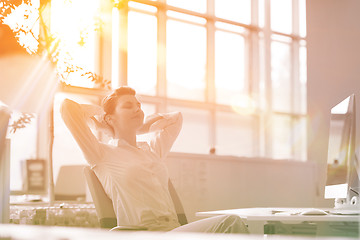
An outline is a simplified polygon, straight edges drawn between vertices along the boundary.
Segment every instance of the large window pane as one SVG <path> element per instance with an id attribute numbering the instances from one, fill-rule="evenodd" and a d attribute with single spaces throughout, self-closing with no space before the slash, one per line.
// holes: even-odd
<path id="1" fill-rule="evenodd" d="M 258 35 L 259 41 L 259 73 L 258 71 L 259 77 L 259 96 L 260 94 L 259 101 L 259 106 L 258 106 L 261 111 L 266 111 L 269 104 L 268 105 L 267 94 L 268 89 L 267 82 L 267 68 L 266 64 L 267 60 L 266 52 L 266 41 L 263 33 L 261 31 Z"/>
<path id="2" fill-rule="evenodd" d="M 24 128 L 19 128 L 14 132 L 15 128 L 10 126 L 17 122 L 18 122 L 22 115 L 23 114 L 19 112 L 13 111 L 9 123 L 9 131 L 7 136 L 10 140 L 10 187 L 11 191 L 19 191 L 26 190 L 23 187 L 23 182 L 25 161 L 28 159 L 35 159 L 37 150 L 36 146 L 37 140 L 37 117 L 32 117 L 30 123 L 24 124 Z M 19 124 L 15 124 L 17 126 Z"/>
<path id="3" fill-rule="evenodd" d="M 293 142 L 291 124 L 291 117 L 287 116 L 275 115 L 272 118 L 272 158 L 277 159 L 290 159 L 293 157 L 292 154 L 292 148 L 294 143 Z"/>
<path id="4" fill-rule="evenodd" d="M 293 144 L 292 148 L 294 152 L 294 157 L 292 157 L 296 160 L 300 160 L 305 161 L 307 158 L 307 153 L 306 149 L 307 143 L 307 133 L 306 135 L 307 129 L 307 118 L 305 117 L 304 117 L 294 120 L 293 121 L 293 132 L 294 136 L 293 140 Z"/>
<path id="5" fill-rule="evenodd" d="M 250 24 L 251 22 L 251 0 L 215 0 L 215 14 L 217 17 L 239 22 L 246 24 Z"/>
<path id="6" fill-rule="evenodd" d="M 306 114 L 307 110 L 307 51 L 305 46 L 301 46 L 300 49 L 300 55 L 299 53 L 300 59 L 300 67 L 299 65 L 300 73 L 300 89 L 301 113 Z"/>
<path id="7" fill-rule="evenodd" d="M 205 99 L 205 88 L 206 84 L 205 80 L 206 72 L 206 31 L 204 27 L 199 26 L 172 20 L 167 20 L 167 54 L 166 58 L 167 72 L 167 93 L 169 98 L 175 98 L 204 101 Z"/>
<path id="8" fill-rule="evenodd" d="M 305 37 L 306 35 L 306 4 L 306 0 L 299 0 L 299 4 L 300 20 L 300 35 L 301 37 Z"/>
<path id="9" fill-rule="evenodd" d="M 157 20 L 155 16 L 148 15 L 131 11 L 130 10 L 128 18 L 128 85 L 136 89 L 137 93 L 152 95 L 156 95 L 157 69 Z"/>
<path id="10" fill-rule="evenodd" d="M 51 3 L 51 32 L 59 41 L 58 49 L 59 49 L 57 68 L 63 79 L 68 84 L 75 86 L 88 87 L 97 87 L 88 76 L 83 76 L 84 73 L 89 72 L 95 72 L 96 52 L 96 30 L 99 25 L 100 19 L 96 17 L 98 9 L 98 1 L 92 1 L 80 0 L 74 1 L 52 0 Z M 84 6 L 86 6 L 86 11 L 84 11 Z"/>
<path id="11" fill-rule="evenodd" d="M 233 104 L 236 97 L 244 91 L 245 71 L 245 43 L 244 39 L 241 35 L 220 31 L 216 31 L 215 40 L 215 75 L 216 97 L 216 102 L 223 104 Z"/>
<path id="12" fill-rule="evenodd" d="M 307 141 L 306 133 L 307 125 L 307 121 L 306 117 L 295 119 L 290 116 L 278 115 L 274 115 L 272 118 L 272 157 L 276 159 L 292 159 L 305 161 L 307 157 L 307 153 L 306 149 Z"/>
<path id="13" fill-rule="evenodd" d="M 183 124 L 182 129 L 177 139 L 172 148 L 172 152 L 184 152 L 191 153 L 208 154 L 210 149 L 209 138 L 209 128 L 210 114 L 208 111 L 197 109 L 193 109 L 182 107 L 175 107 L 173 106 L 168 108 L 168 112 L 176 111 L 180 111 L 183 116 Z"/>
<path id="14" fill-rule="evenodd" d="M 254 129 L 256 122 L 252 116 L 239 115 L 232 113 L 220 112 L 216 112 L 216 153 L 220 155 L 248 156 L 254 156 L 254 149 L 255 151 L 254 142 L 254 135 L 255 129 Z"/>
<path id="15" fill-rule="evenodd" d="M 265 25 L 265 3 L 264 1 L 266 0 L 258 0 L 258 23 L 260 28 L 263 28 Z"/>
<path id="16" fill-rule="evenodd" d="M 290 45 L 286 43 L 273 41 L 271 45 L 271 70 L 272 88 L 272 92 L 273 110 L 277 111 L 292 112 L 291 99 L 291 89 L 292 85 L 291 72 L 291 50 Z"/>
<path id="17" fill-rule="evenodd" d="M 189 10 L 201 13 L 205 13 L 206 12 L 207 4 L 207 0 L 186 0 L 188 1 L 180 0 L 166 0 L 167 4 L 173 6 Z"/>
<path id="18" fill-rule="evenodd" d="M 270 1 L 271 5 L 271 30 L 276 31 L 284 33 L 291 34 L 292 30 L 292 0 L 272 0 Z"/>

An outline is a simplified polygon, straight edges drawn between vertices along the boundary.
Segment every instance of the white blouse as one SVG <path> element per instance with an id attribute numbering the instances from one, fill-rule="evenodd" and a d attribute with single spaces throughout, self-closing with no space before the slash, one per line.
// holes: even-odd
<path id="1" fill-rule="evenodd" d="M 180 112 L 174 113 L 160 114 L 163 118 L 154 123 L 149 130 L 154 133 L 152 140 L 148 143 L 144 142 L 137 143 L 137 147 L 132 146 L 125 141 L 120 139 L 113 139 L 107 144 L 101 143 L 92 133 L 86 122 L 86 116 L 80 105 L 67 99 L 62 103 L 61 112 L 64 121 L 80 147 L 88 162 L 95 172 L 103 186 L 108 196 L 112 199 L 118 225 L 128 225 L 145 227 L 151 230 L 167 231 L 180 226 L 178 222 L 176 212 L 168 188 L 168 181 L 169 177 L 166 165 L 164 161 L 180 131 L 182 124 L 182 116 Z"/>

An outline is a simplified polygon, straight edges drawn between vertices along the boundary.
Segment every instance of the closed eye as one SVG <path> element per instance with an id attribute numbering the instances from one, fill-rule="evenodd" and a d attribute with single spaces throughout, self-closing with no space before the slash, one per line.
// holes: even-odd
<path id="1" fill-rule="evenodd" d="M 129 102 L 125 102 L 122 106 L 122 108 L 129 109 L 130 109 L 136 106 L 136 107 L 141 108 L 141 103 L 137 102 L 138 103 Z"/>
<path id="2" fill-rule="evenodd" d="M 122 108 L 131 109 L 133 107 L 133 103 L 129 102 L 127 102 L 123 104 L 122 107 Z"/>

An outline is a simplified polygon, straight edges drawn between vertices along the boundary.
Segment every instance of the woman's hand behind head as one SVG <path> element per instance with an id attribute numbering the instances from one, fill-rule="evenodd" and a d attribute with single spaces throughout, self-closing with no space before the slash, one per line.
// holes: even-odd
<path id="1" fill-rule="evenodd" d="M 145 134 L 149 132 L 150 130 L 151 125 L 152 125 L 156 122 L 164 118 L 160 115 L 156 113 L 146 117 L 145 121 L 142 126 L 138 129 L 137 134 Z"/>
<path id="2" fill-rule="evenodd" d="M 94 126 L 96 129 L 97 130 L 104 133 L 109 137 L 114 137 L 113 129 L 106 123 L 103 120 L 99 121 L 93 116 L 91 117 L 90 118 L 94 124 Z"/>

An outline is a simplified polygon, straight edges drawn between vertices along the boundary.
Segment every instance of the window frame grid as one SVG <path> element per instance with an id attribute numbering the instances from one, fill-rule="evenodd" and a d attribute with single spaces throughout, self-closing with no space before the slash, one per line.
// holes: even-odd
<path id="1" fill-rule="evenodd" d="M 272 157 L 272 132 L 265 126 L 268 124 L 272 125 L 271 121 L 273 114 L 288 115 L 294 123 L 298 118 L 305 118 L 306 114 L 297 112 L 300 107 L 298 102 L 301 101 L 300 94 L 297 90 L 300 84 L 299 73 L 300 75 L 299 62 L 299 49 L 305 44 L 300 44 L 300 40 L 306 43 L 305 37 L 299 37 L 299 0 L 292 0 L 293 30 L 291 34 L 278 32 L 271 29 L 270 0 L 253 0 L 251 4 L 251 10 L 252 12 L 250 25 L 215 17 L 214 0 L 207 0 L 207 13 L 200 13 L 168 5 L 166 4 L 166 0 L 152 1 L 148 0 L 132 0 L 130 1 L 156 7 L 157 11 L 153 13 L 127 6 L 130 0 L 124 0 L 125 7 L 119 10 L 120 14 L 120 21 L 126 21 L 121 23 L 120 32 L 120 48 L 127 45 L 124 36 L 127 36 L 127 15 L 129 10 L 157 16 L 158 31 L 157 36 L 157 77 L 156 96 L 140 96 L 145 103 L 152 103 L 156 105 L 157 111 L 166 111 L 168 105 L 173 105 L 194 108 L 205 109 L 209 111 L 211 117 L 210 121 L 209 148 L 215 147 L 216 141 L 216 111 L 233 112 L 230 106 L 218 104 L 216 103 L 215 78 L 215 33 L 218 29 L 215 25 L 216 22 L 221 22 L 244 28 L 247 33 L 245 37 L 246 60 L 246 90 L 248 95 L 256 97 L 256 103 L 261 101 L 259 94 L 261 90 L 259 89 L 260 81 L 260 54 L 264 54 L 264 71 L 265 95 L 264 99 L 266 103 L 265 111 L 259 110 L 252 115 L 258 120 L 259 125 L 253 129 L 255 151 L 254 156 Z M 207 32 L 206 80 L 205 95 L 204 101 L 193 101 L 167 98 L 166 59 L 166 28 L 166 23 L 168 19 L 204 26 Z M 290 42 L 291 51 L 290 55 L 291 61 L 291 110 L 290 112 L 277 112 L 272 109 L 271 72 L 271 50 L 272 36 L 282 36 L 290 38 Z M 168 10 L 197 17 L 204 18 L 206 21 L 205 25 L 167 16 Z M 120 53 L 120 67 L 120 85 L 127 85 L 126 66 L 126 55 Z M 259 1 L 264 1 L 265 18 L 263 27 L 258 27 L 259 19 Z M 260 40 L 259 33 L 263 34 L 264 49 L 259 48 Z M 297 159 L 296 153 L 292 150 L 292 157 Z M 233 31 L 222 29 L 221 31 L 231 32 Z M 245 35 L 237 32 L 235 34 Z M 262 50 L 266 51 L 261 53 Z"/>

